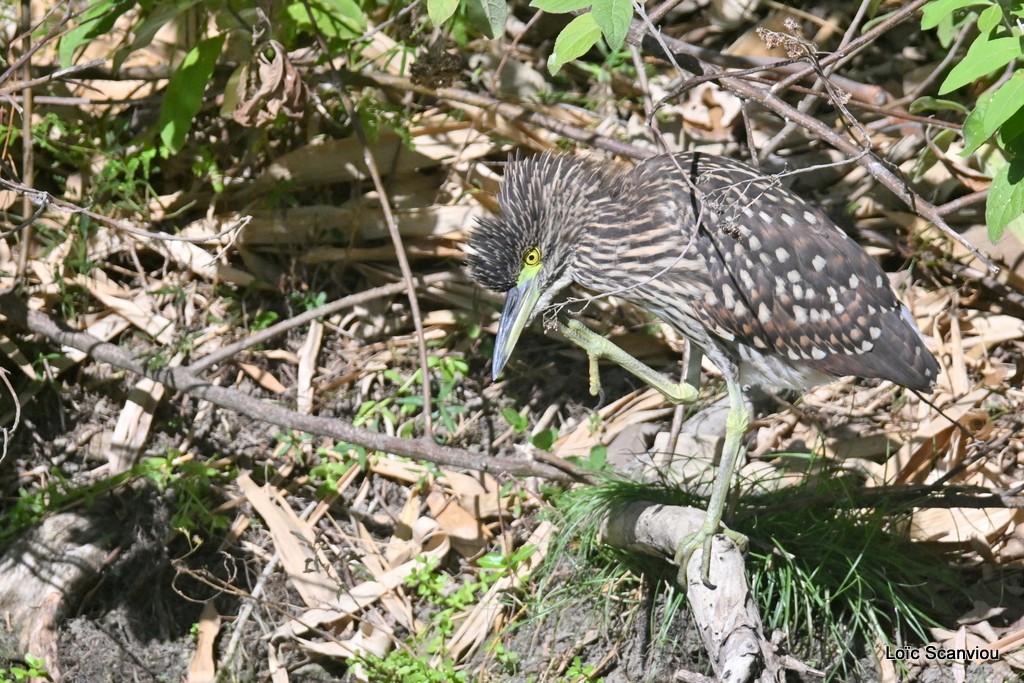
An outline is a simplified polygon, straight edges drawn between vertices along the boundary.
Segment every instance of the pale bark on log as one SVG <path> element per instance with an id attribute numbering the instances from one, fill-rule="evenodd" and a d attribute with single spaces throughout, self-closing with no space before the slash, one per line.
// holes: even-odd
<path id="1" fill-rule="evenodd" d="M 766 639 L 758 610 L 746 579 L 743 554 L 731 540 L 718 534 L 713 540 L 710 578 L 717 586 L 710 590 L 701 580 L 702 548 L 695 551 L 690 558 L 687 569 L 686 594 L 718 681 L 772 683 L 785 680 L 784 663 L 787 658 Z M 681 542 L 700 528 L 706 512 L 693 508 L 637 501 L 613 508 L 602 524 L 601 540 L 607 544 L 657 557 L 672 558 Z M 679 672 L 677 679 L 703 680 L 701 675 Z"/>

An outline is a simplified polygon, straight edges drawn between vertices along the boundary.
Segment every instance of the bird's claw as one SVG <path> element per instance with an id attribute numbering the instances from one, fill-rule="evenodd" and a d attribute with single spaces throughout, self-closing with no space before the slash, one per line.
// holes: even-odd
<path id="1" fill-rule="evenodd" d="M 714 590 L 717 586 L 710 581 L 711 548 L 715 536 L 719 532 L 735 543 L 741 552 L 746 552 L 748 545 L 748 537 L 741 533 L 722 526 L 720 522 L 706 519 L 699 530 L 683 539 L 677 548 L 674 560 L 678 567 L 677 584 L 684 589 L 687 585 L 687 570 L 690 559 L 699 546 L 703 552 L 701 559 L 701 581 L 710 590 Z"/>

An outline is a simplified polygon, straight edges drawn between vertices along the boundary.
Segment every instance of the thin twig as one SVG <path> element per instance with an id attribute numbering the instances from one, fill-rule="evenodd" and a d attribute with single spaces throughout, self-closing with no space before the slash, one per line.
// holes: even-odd
<path id="1" fill-rule="evenodd" d="M 144 230 L 93 211 L 56 197 L 49 193 L 27 185 L 0 178 L 0 187 L 12 191 L 29 199 L 32 204 L 46 208 L 53 208 L 62 213 L 82 215 L 113 229 L 143 239 L 151 239 L 172 242 L 184 242 L 194 244 L 202 244 L 220 241 L 222 237 L 239 230 L 249 223 L 251 217 L 244 216 L 223 230 L 211 236 L 193 238 Z"/>
<path id="2" fill-rule="evenodd" d="M 213 366 L 232 358 L 246 349 L 265 342 L 292 329 L 342 310 L 379 298 L 400 294 L 407 290 L 408 284 L 404 281 L 356 293 L 328 303 L 277 323 L 236 342 L 221 348 L 189 365 L 189 371 L 198 375 Z M 417 285 L 424 287 L 441 282 L 461 279 L 458 275 L 446 272 L 417 276 Z"/>
<path id="3" fill-rule="evenodd" d="M 337 91 L 354 131 L 362 146 L 364 162 L 372 180 L 395 251 L 395 256 L 407 288 L 407 296 L 416 333 L 421 379 L 421 393 L 423 401 L 424 433 L 428 439 L 432 437 L 432 419 L 431 380 L 421 313 L 410 266 L 398 225 L 393 213 L 389 196 L 370 146 L 369 141 L 353 102 L 346 89 L 342 87 Z M 316 22 L 315 15 L 304 0 L 305 6 L 313 23 L 315 36 L 324 54 L 331 53 Z"/>
<path id="4" fill-rule="evenodd" d="M 340 90 L 339 95 L 363 149 L 363 157 L 377 193 L 385 221 L 394 246 L 396 259 L 406 285 L 411 314 L 416 332 L 422 383 L 421 385 L 423 402 L 424 433 L 427 438 L 432 437 L 431 378 L 429 367 L 421 313 L 410 266 L 401 235 L 391 207 L 387 192 L 364 130 L 351 99 L 344 90 Z"/>
<path id="5" fill-rule="evenodd" d="M 930 0 L 913 0 L 908 4 L 902 7 L 887 18 L 874 26 L 855 40 L 846 45 L 844 50 L 835 52 L 820 61 L 820 67 L 828 67 L 834 64 L 841 64 L 856 55 L 860 50 L 873 42 L 882 35 L 907 19 Z M 809 66 L 791 75 L 780 81 L 777 87 L 780 91 L 784 90 L 794 83 L 813 74 L 815 67 Z"/>
<path id="6" fill-rule="evenodd" d="M 990 190 L 985 189 L 961 197 L 938 206 L 936 210 L 943 216 L 953 213 L 973 204 L 986 202 Z"/>

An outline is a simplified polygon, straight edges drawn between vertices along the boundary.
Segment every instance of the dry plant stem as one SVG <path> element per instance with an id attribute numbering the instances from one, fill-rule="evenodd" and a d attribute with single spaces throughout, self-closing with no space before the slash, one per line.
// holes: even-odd
<path id="1" fill-rule="evenodd" d="M 34 144 L 32 132 L 33 106 L 33 93 L 31 85 L 24 85 L 22 91 L 23 102 L 21 111 L 23 144 L 21 177 L 24 182 L 31 186 L 34 182 Z M 33 53 L 31 37 L 31 3 L 27 0 L 22 0 L 20 7 L 19 27 L 22 33 L 23 54 L 27 56 L 23 65 L 26 83 L 31 79 L 31 57 Z M 33 233 L 31 224 L 28 224 L 19 236 L 20 244 L 17 267 L 17 278 L 23 277 L 26 271 Z M 22 216 L 29 216 L 33 214 L 33 207 L 28 195 L 22 197 Z"/>
<path id="2" fill-rule="evenodd" d="M 648 17 L 651 23 L 656 23 L 675 7 L 683 2 L 683 0 L 667 0 L 656 7 L 648 13 Z"/>
<path id="3" fill-rule="evenodd" d="M 445 100 L 451 103 L 460 103 L 486 110 L 513 122 L 538 126 L 572 140 L 617 154 L 636 159 L 642 159 L 653 156 L 656 152 L 619 141 L 599 133 L 574 126 L 542 113 L 530 110 L 526 106 L 504 102 L 495 98 L 466 90 L 454 88 L 444 88 L 436 89 L 415 85 L 407 78 L 383 73 L 359 73 L 360 77 L 374 82 L 381 87 L 391 88 Z"/>
<path id="4" fill-rule="evenodd" d="M 407 285 L 404 281 L 378 287 L 347 296 L 275 324 L 234 343 L 223 347 L 189 365 L 190 372 L 197 375 L 216 364 L 226 361 L 248 348 L 265 342 L 294 328 L 345 309 L 379 298 L 401 294 L 407 290 Z M 460 276 L 447 272 L 416 276 L 416 282 L 421 288 L 445 281 L 462 280 Z"/>
<path id="5" fill-rule="evenodd" d="M 29 185 L 13 182 L 0 177 L 0 187 L 29 198 L 34 205 L 46 208 L 54 208 L 61 213 L 83 215 L 115 230 L 143 239 L 154 239 L 166 241 L 177 241 L 195 244 L 202 244 L 218 241 L 227 234 L 240 229 L 248 223 L 249 217 L 245 217 L 213 236 L 197 238 L 192 238 L 143 230 L 64 200 L 55 197 L 47 192 L 36 189 Z"/>
<path id="6" fill-rule="evenodd" d="M 958 211 L 971 205 L 978 203 L 984 203 L 987 199 L 989 191 L 987 189 L 972 193 L 938 206 L 937 211 L 944 216 Z"/>
<path id="7" fill-rule="evenodd" d="M 106 60 L 98 58 L 80 64 L 61 69 L 47 75 L 32 79 L 27 75 L 25 80 L 7 87 L 0 87 L 0 96 L 2 96 L 18 90 L 22 90 L 44 84 L 87 69 L 102 66 Z"/>
<path id="8" fill-rule="evenodd" d="M 410 266 L 398 226 L 393 214 L 387 192 L 364 130 L 351 99 L 344 90 L 340 90 L 339 94 L 353 127 L 362 146 L 364 160 L 377 193 L 385 221 L 393 243 L 398 264 L 406 285 L 411 314 L 416 332 L 422 383 L 424 435 L 428 439 L 432 437 L 431 382 L 421 313 Z"/>
<path id="9" fill-rule="evenodd" d="M 10 40 L 10 45 L 16 44 L 20 40 L 24 41 L 35 31 L 45 23 L 49 22 L 52 15 L 63 5 L 65 15 L 59 20 L 50 22 L 51 27 L 45 36 L 40 37 L 36 42 L 17 57 L 0 76 L 0 85 L 10 79 L 13 74 L 22 69 L 35 54 L 64 32 L 71 17 L 72 3 L 55 3 L 35 25 L 31 25 L 30 7 L 28 2 L 22 2 L 23 11 L 22 20 L 19 26 L 21 33 Z M 6 89 L 0 90 L 0 93 L 19 90 L 27 86 L 23 82 Z M 89 67 L 101 65 L 105 60 L 99 59 L 88 62 Z M 74 69 L 79 70 L 80 66 Z"/>
<path id="10" fill-rule="evenodd" d="M 838 64 L 834 63 L 830 65 L 822 67 L 822 76 L 815 81 L 810 92 L 805 95 L 798 105 L 798 109 L 809 114 L 817 104 L 821 96 L 821 91 L 825 88 L 826 84 L 824 79 L 830 77 Z M 796 124 L 788 120 L 783 127 L 758 153 L 763 160 L 776 151 L 781 145 L 796 128 Z M 862 0 L 854 17 L 838 46 L 837 51 L 843 51 L 845 47 L 853 38 L 861 23 L 872 0 Z"/>
<path id="11" fill-rule="evenodd" d="M 907 19 L 915 12 L 932 0 L 914 0 L 895 12 L 890 17 L 876 25 L 870 30 L 848 44 L 843 48 L 821 59 L 819 64 L 822 68 L 840 64 L 853 56 L 863 48 L 898 24 Z M 806 67 L 782 80 L 777 84 L 776 89 L 780 92 L 802 79 L 814 74 L 815 66 Z"/>
<path id="12" fill-rule="evenodd" d="M 14 295 L 0 295 L 0 314 L 19 327 L 45 337 L 55 343 L 79 350 L 97 360 L 157 381 L 174 391 L 178 391 L 285 429 L 295 430 L 364 446 L 369 449 L 436 463 L 443 466 L 477 470 L 491 473 L 524 476 L 537 476 L 559 481 L 570 481 L 570 477 L 554 468 L 524 459 L 499 459 L 488 455 L 440 445 L 429 439 L 403 439 L 355 427 L 338 419 L 304 415 L 255 398 L 236 390 L 217 386 L 195 375 L 186 367 L 149 369 L 144 361 L 136 360 L 146 354 L 133 355 L 116 345 L 102 341 L 91 335 L 61 327 L 55 320 L 41 313 L 28 310 L 25 303 Z"/>

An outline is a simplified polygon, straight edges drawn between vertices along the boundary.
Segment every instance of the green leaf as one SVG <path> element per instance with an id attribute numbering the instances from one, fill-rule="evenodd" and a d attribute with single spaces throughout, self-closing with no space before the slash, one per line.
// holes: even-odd
<path id="1" fill-rule="evenodd" d="M 962 114 L 968 114 L 969 110 L 966 106 L 956 101 L 937 98 L 929 96 L 923 96 L 914 101 L 909 108 L 910 113 L 917 114 L 926 112 L 953 111 Z"/>
<path id="2" fill-rule="evenodd" d="M 1019 139 L 1024 132 L 1024 106 L 1021 107 L 1000 127 L 997 137 L 998 144 L 1004 149 L 1008 149 L 1014 146 L 1018 146 L 1021 142 Z"/>
<path id="3" fill-rule="evenodd" d="M 950 72 L 941 86 L 938 94 L 943 95 L 970 83 L 979 78 L 992 73 L 1002 68 L 1015 58 L 1022 56 L 1021 42 L 1019 37 L 1009 37 L 986 40 L 980 37 L 970 46 L 966 55 Z"/>
<path id="4" fill-rule="evenodd" d="M 517 433 L 524 431 L 528 424 L 528 420 L 526 416 L 520 414 L 514 409 L 509 407 L 502 409 L 501 413 L 504 418 Z"/>
<path id="5" fill-rule="evenodd" d="M 1003 13 L 1002 9 L 997 3 L 986 8 L 979 16 L 977 21 L 977 25 L 981 34 L 988 37 L 994 29 L 999 26 L 1003 19 Z"/>
<path id="6" fill-rule="evenodd" d="M 563 65 L 583 55 L 594 46 L 601 35 L 601 31 L 592 14 L 588 12 L 573 19 L 561 32 L 556 39 L 554 49 L 548 61 L 549 72 L 553 75 L 557 73 Z"/>
<path id="7" fill-rule="evenodd" d="M 493 551 L 480 557 L 476 560 L 477 565 L 482 568 L 496 570 L 504 569 L 507 565 L 507 559 L 508 559 L 504 553 L 497 551 Z"/>
<path id="8" fill-rule="evenodd" d="M 951 143 L 961 136 L 955 131 L 948 128 L 937 133 L 932 139 L 932 143 L 924 148 L 914 165 L 911 176 L 914 182 L 920 182 L 927 171 L 939 161 L 939 155 L 936 150 L 940 151 L 943 153 L 947 152 Z"/>
<path id="9" fill-rule="evenodd" d="M 130 45 L 118 49 L 114 55 L 112 67 L 115 72 L 119 70 L 125 59 L 132 53 L 147 46 L 151 43 L 157 32 L 167 24 L 180 16 L 194 6 L 199 0 L 191 0 L 186 2 L 157 3 L 152 7 L 152 11 L 145 13 L 142 22 L 132 30 L 133 39 Z"/>
<path id="10" fill-rule="evenodd" d="M 436 27 L 441 25 L 453 16 L 459 5 L 459 0 L 428 0 L 427 5 L 429 18 Z"/>
<path id="11" fill-rule="evenodd" d="M 1002 238 L 1007 227 L 1018 235 L 1024 228 L 1024 158 L 1018 158 L 1005 165 L 992 180 L 986 206 L 986 219 L 989 239 L 994 245 Z"/>
<path id="12" fill-rule="evenodd" d="M 329 37 L 346 40 L 358 37 L 366 30 L 366 17 L 355 0 L 321 0 L 321 2 L 296 2 L 287 4 L 286 13 L 296 26 L 305 32 L 315 35 L 321 32 Z"/>
<path id="13" fill-rule="evenodd" d="M 921 27 L 925 31 L 936 27 L 940 22 L 944 18 L 951 15 L 958 10 L 966 7 L 980 5 L 989 5 L 994 4 L 988 0 L 937 0 L 926 5 L 923 9 Z"/>
<path id="14" fill-rule="evenodd" d="M 541 431 L 531 437 L 530 442 L 537 448 L 544 451 L 549 451 L 558 435 L 558 430 L 554 428 L 550 428 Z"/>
<path id="15" fill-rule="evenodd" d="M 210 80 L 217 60 L 220 56 L 226 33 L 198 43 L 186 56 L 182 64 L 170 79 L 163 100 L 159 126 L 161 139 L 168 152 L 172 154 L 180 151 L 187 133 L 202 104 L 204 91 Z"/>
<path id="16" fill-rule="evenodd" d="M 601 443 L 592 447 L 590 453 L 589 458 L 586 464 L 588 469 L 599 470 L 604 469 L 607 463 L 607 447 Z"/>
<path id="17" fill-rule="evenodd" d="M 567 13 L 582 9 L 591 5 L 594 0 L 532 0 L 530 6 L 548 13 L 556 14 Z"/>
<path id="18" fill-rule="evenodd" d="M 487 28 L 487 32 L 491 38 L 496 39 L 503 35 L 508 14 L 508 6 L 504 0 L 469 0 L 470 13 L 476 21 L 482 18 Z"/>
<path id="19" fill-rule="evenodd" d="M 964 122 L 963 135 L 966 145 L 961 155 L 966 156 L 973 153 L 986 141 L 1006 122 L 1024 108 L 1024 70 L 1019 70 L 996 91 L 981 98 L 974 109 Z"/>
<path id="20" fill-rule="evenodd" d="M 61 38 L 58 53 L 62 69 L 71 66 L 74 54 L 80 46 L 109 31 L 118 18 L 135 4 L 131 2 L 116 2 L 112 0 L 105 0 L 94 5 L 80 15 L 79 24 Z"/>
<path id="21" fill-rule="evenodd" d="M 595 21 L 600 28 L 610 49 L 617 50 L 622 46 L 629 30 L 633 14 L 633 8 L 631 0 L 594 0 L 592 11 Z"/>

